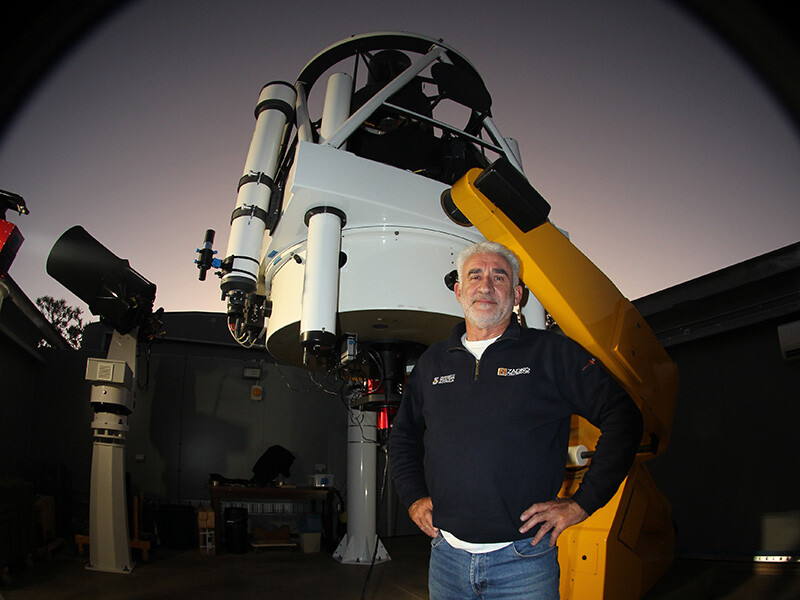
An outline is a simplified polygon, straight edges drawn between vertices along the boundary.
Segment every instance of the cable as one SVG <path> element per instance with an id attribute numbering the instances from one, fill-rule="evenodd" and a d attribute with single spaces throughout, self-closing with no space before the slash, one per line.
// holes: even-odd
<path id="1" fill-rule="evenodd" d="M 369 357 L 373 360 L 378 368 L 379 372 L 379 381 L 378 388 L 385 383 L 384 378 L 385 378 L 384 367 L 383 362 L 381 357 L 375 350 L 371 348 L 367 348 L 367 353 Z"/>
<path id="2" fill-rule="evenodd" d="M 376 511 L 379 516 L 382 507 L 388 472 L 388 451 L 386 447 L 383 447 L 384 455 L 384 469 L 382 479 L 381 488 L 378 501 L 378 505 Z M 380 538 L 376 533 L 375 546 L 369 569 L 366 576 L 362 590 L 361 596 L 361 600 L 365 600 L 367 591 L 367 586 L 376 560 L 378 549 L 380 545 Z"/>

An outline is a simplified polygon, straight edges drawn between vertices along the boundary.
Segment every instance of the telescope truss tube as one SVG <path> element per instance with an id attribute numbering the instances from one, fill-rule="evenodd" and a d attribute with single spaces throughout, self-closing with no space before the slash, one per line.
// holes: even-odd
<path id="1" fill-rule="evenodd" d="M 324 140 L 331 136 L 350 116 L 351 97 L 353 90 L 353 79 L 349 74 L 341 72 L 332 74 L 328 80 L 320 129 L 320 135 Z M 346 150 L 346 142 L 342 148 Z"/>
<path id="2" fill-rule="evenodd" d="M 308 229 L 306 257 L 304 273 L 300 322 L 300 342 L 306 356 L 309 352 L 318 356 L 327 353 L 336 343 L 336 319 L 338 304 L 338 298 L 341 239 L 341 232 L 346 220 L 345 214 L 338 209 L 330 207 L 316 207 L 307 212 L 305 218 Z"/>
<path id="3" fill-rule="evenodd" d="M 286 82 L 274 82 L 263 86 L 256 109 L 256 126 L 246 160 L 243 174 L 240 180 L 236 207 L 231 216 L 231 228 L 226 258 L 230 270 L 223 276 L 221 290 L 227 294 L 237 290 L 248 292 L 255 291 L 263 238 L 271 212 L 270 207 L 271 202 L 277 202 L 277 189 L 274 180 L 279 164 L 282 143 L 286 127 L 293 122 L 297 93 L 293 85 Z"/>

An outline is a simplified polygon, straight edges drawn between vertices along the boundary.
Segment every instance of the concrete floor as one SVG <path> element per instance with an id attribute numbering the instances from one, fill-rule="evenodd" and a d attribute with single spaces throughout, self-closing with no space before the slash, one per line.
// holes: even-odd
<path id="1" fill-rule="evenodd" d="M 33 568 L 12 573 L 11 581 L 0 585 L 0 600 L 75 600 L 88 598 L 102 600 L 210 599 L 265 600 L 275 599 L 332 600 L 361 598 L 369 567 L 365 565 L 341 565 L 327 554 L 306 554 L 275 549 L 239 554 L 206 555 L 196 550 L 181 551 L 157 549 L 148 562 L 140 562 L 129 575 L 94 572 L 85 569 L 86 557 L 78 556 L 73 548 L 64 545 L 51 558 L 35 561 Z M 679 560 L 646 596 L 645 600 L 800 600 L 800 568 L 795 565 L 755 565 L 744 563 Z M 383 541 L 393 560 L 375 566 L 368 583 L 365 598 L 369 600 L 400 600 L 427 599 L 427 574 L 428 540 L 422 536 L 395 537 Z"/>

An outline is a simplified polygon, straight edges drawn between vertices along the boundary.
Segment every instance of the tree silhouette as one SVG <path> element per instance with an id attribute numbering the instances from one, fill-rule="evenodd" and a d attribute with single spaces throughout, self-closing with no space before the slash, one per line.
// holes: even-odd
<path id="1" fill-rule="evenodd" d="M 78 349 L 81 343 L 84 326 L 81 316 L 83 312 L 81 308 L 69 306 L 65 299 L 55 299 L 49 296 L 43 296 L 36 299 L 36 304 L 47 319 L 62 335 L 74 349 Z M 43 339 L 40 345 L 46 345 Z"/>

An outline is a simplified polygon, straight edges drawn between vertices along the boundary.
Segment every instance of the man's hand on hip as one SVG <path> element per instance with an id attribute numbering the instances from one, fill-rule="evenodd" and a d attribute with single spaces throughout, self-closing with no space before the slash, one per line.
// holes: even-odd
<path id="1" fill-rule="evenodd" d="M 438 529 L 433 526 L 432 517 L 433 507 L 431 497 L 425 497 L 418 500 L 412 504 L 408 511 L 411 518 L 414 522 L 424 533 L 433 538 L 438 535 Z"/>
<path id="2" fill-rule="evenodd" d="M 554 546 L 559 535 L 568 527 L 586 519 L 588 515 L 577 503 L 570 499 L 556 499 L 556 500 L 535 504 L 524 511 L 520 518 L 524 523 L 519 531 L 525 533 L 541 522 L 541 526 L 532 541 L 534 546 L 549 532 L 551 533 L 549 546 Z"/>

